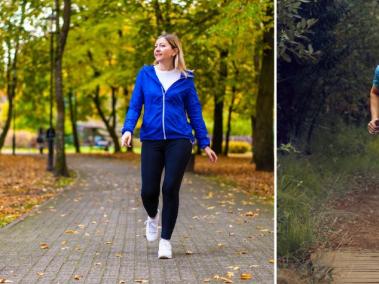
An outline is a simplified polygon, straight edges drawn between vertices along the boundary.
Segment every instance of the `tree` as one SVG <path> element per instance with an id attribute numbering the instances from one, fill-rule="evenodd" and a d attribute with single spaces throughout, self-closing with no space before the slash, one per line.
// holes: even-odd
<path id="1" fill-rule="evenodd" d="M 57 111 L 56 136 L 56 157 L 54 173 L 59 176 L 69 176 L 68 169 L 66 164 L 65 147 L 64 135 L 65 133 L 65 111 L 63 87 L 62 68 L 62 63 L 64 51 L 65 46 L 70 26 L 71 8 L 71 0 L 64 0 L 63 17 L 63 25 L 61 29 L 60 24 L 60 7 L 59 0 L 55 0 L 56 14 L 56 28 L 57 34 L 55 66 L 56 95 Z"/>
<path id="2" fill-rule="evenodd" d="M 296 11 L 290 13 L 285 8 L 290 0 L 279 2 L 278 11 L 283 13 L 284 17 L 279 17 L 278 28 L 278 44 L 282 49 L 287 51 L 292 48 L 292 52 L 287 52 L 288 58 L 279 52 L 278 65 L 278 144 L 294 143 L 307 154 L 312 154 L 312 143 L 314 135 L 319 131 L 321 125 L 333 131 L 337 131 L 339 123 L 352 124 L 356 126 L 362 126 L 368 120 L 367 103 L 367 84 L 371 78 L 375 67 L 372 63 L 377 60 L 378 52 L 378 45 L 374 28 L 378 22 L 373 13 L 378 6 L 376 1 L 357 2 L 348 0 L 339 1 L 333 0 L 325 0 L 314 2 L 296 1 L 299 5 Z M 289 34 L 298 35 L 295 39 L 298 49 L 293 48 L 294 44 L 289 42 L 285 37 L 279 34 Z"/>
<path id="3" fill-rule="evenodd" d="M 267 15 L 270 20 L 267 24 L 267 29 L 264 34 L 263 39 L 263 43 L 265 47 L 263 54 L 262 69 L 259 82 L 259 88 L 257 100 L 257 112 L 255 141 L 254 144 L 254 162 L 255 160 L 257 170 L 267 170 L 272 171 L 274 168 L 274 150 L 273 143 L 274 137 L 273 120 L 274 76 L 274 38 L 273 15 L 273 8 L 269 8 L 267 11 Z"/>
<path id="4" fill-rule="evenodd" d="M 3 3 L 4 6 L 2 11 L 5 13 L 9 12 L 9 14 L 4 16 L 4 30 L 3 34 L 4 38 L 4 42 L 6 49 L 5 51 L 7 55 L 7 61 L 5 69 L 6 75 L 5 75 L 7 99 L 8 99 L 8 108 L 6 120 L 0 135 L 0 151 L 4 144 L 11 122 L 13 110 L 14 97 L 15 98 L 18 79 L 17 70 L 18 72 L 18 59 L 20 47 L 21 37 L 25 16 L 26 1 L 24 0 L 20 3 L 20 7 L 15 3 Z M 21 10 L 21 14 L 18 23 L 12 23 L 16 19 L 15 14 L 19 8 Z"/>

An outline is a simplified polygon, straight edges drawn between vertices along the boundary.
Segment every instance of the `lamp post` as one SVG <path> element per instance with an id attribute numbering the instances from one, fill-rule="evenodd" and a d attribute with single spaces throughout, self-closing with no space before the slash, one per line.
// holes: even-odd
<path id="1" fill-rule="evenodd" d="M 52 119 L 53 113 L 53 107 L 54 75 L 54 36 L 53 25 L 55 18 L 54 12 L 52 10 L 52 14 L 46 19 L 50 20 L 50 76 L 50 104 L 49 123 L 49 127 L 47 131 L 46 132 L 46 137 L 48 144 L 48 160 L 47 169 L 48 171 L 52 171 L 54 167 L 54 146 L 55 130 L 53 127 Z"/>

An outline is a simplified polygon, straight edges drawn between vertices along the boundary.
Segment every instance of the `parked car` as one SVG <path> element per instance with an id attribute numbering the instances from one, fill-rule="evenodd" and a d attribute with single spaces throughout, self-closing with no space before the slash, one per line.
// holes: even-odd
<path id="1" fill-rule="evenodd" d="M 97 135 L 94 138 L 94 142 L 93 146 L 100 148 L 104 148 L 105 151 L 108 151 L 109 149 L 109 145 L 110 147 L 111 142 L 107 140 L 103 137 L 98 135 Z"/>

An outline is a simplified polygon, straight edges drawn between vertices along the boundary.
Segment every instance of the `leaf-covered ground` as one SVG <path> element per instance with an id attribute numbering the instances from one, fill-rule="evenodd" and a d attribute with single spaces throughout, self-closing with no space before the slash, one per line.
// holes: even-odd
<path id="1" fill-rule="evenodd" d="M 29 211 L 36 205 L 41 203 L 58 193 L 60 190 L 60 184 L 62 180 L 56 180 L 51 173 L 46 171 L 46 162 L 44 158 L 37 156 L 22 156 L 0 155 L 0 227 L 3 226 Z"/>
<path id="2" fill-rule="evenodd" d="M 255 164 L 251 164 L 251 158 L 222 157 L 218 157 L 218 161 L 215 163 L 210 163 L 207 157 L 203 156 L 196 156 L 195 165 L 195 172 L 202 174 L 216 176 L 223 181 L 233 183 L 237 186 L 247 191 L 252 194 L 255 194 L 266 197 L 273 198 L 274 194 L 274 176 L 273 172 L 255 171 Z"/>
<path id="3" fill-rule="evenodd" d="M 274 198 L 274 176 L 273 172 L 257 171 L 255 169 L 255 164 L 251 164 L 251 157 L 227 157 L 219 156 L 216 163 L 209 162 L 208 158 L 204 156 L 196 156 L 195 161 L 195 172 L 197 173 L 216 177 L 223 182 L 232 183 L 244 190 L 248 191 L 250 193 L 269 198 Z M 136 162 L 140 161 L 140 155 L 129 153 L 122 153 L 118 154 L 104 154 L 110 157 L 116 157 L 116 158 L 132 160 Z"/>

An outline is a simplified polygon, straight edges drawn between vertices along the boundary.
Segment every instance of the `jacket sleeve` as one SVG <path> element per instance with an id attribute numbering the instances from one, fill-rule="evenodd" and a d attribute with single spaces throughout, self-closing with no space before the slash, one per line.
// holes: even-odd
<path id="1" fill-rule="evenodd" d="M 187 96 L 186 105 L 186 111 L 188 116 L 190 120 L 190 124 L 195 131 L 195 136 L 201 149 L 203 149 L 210 145 L 210 141 L 208 135 L 205 123 L 202 114 L 202 110 L 201 106 L 196 90 L 193 79 L 190 79 L 190 90 Z"/>
<path id="2" fill-rule="evenodd" d="M 143 103 L 144 103 L 144 98 L 142 84 L 142 69 L 141 69 L 138 74 L 132 94 L 131 100 L 130 101 L 129 106 L 121 133 L 123 134 L 127 131 L 133 133 L 135 127 L 140 115 Z"/>
<path id="3" fill-rule="evenodd" d="M 378 89 L 379 87 L 379 65 L 378 65 L 375 70 L 375 73 L 373 81 L 373 86 L 377 87 Z"/>

